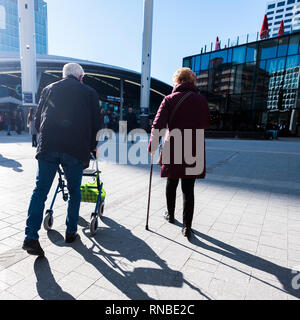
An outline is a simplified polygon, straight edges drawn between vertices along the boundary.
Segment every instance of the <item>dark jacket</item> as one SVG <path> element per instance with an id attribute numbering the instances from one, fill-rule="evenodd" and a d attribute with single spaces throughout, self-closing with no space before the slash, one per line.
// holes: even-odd
<path id="1" fill-rule="evenodd" d="M 56 152 L 66 153 L 82 161 L 85 168 L 89 166 L 90 152 L 94 150 L 97 144 L 96 137 L 97 133 L 100 129 L 100 113 L 98 96 L 95 90 L 83 84 L 74 77 L 67 78 L 47 86 L 42 92 L 35 119 L 35 125 L 37 130 L 40 134 L 36 158 L 38 159 L 39 155 L 43 153 Z"/>
<path id="2" fill-rule="evenodd" d="M 127 125 L 128 131 L 130 131 L 137 128 L 137 118 L 134 112 L 130 113 L 128 113 L 125 118 L 126 122 L 127 120 Z"/>
<path id="3" fill-rule="evenodd" d="M 166 97 L 163 101 L 154 120 L 152 128 L 161 130 L 168 127 L 171 132 L 174 129 L 179 129 L 182 139 L 181 147 L 182 153 L 181 164 L 178 164 L 174 159 L 174 141 L 172 138 L 168 141 L 170 149 L 170 163 L 162 165 L 161 176 L 173 179 L 182 178 L 205 178 L 206 173 L 205 156 L 205 143 L 203 146 L 202 155 L 204 152 L 204 171 L 194 175 L 186 175 L 186 169 L 195 167 L 186 163 L 184 156 L 185 145 L 185 129 L 191 129 L 191 133 L 192 141 L 189 141 L 192 151 L 192 155 L 196 156 L 196 129 L 207 129 L 210 124 L 209 110 L 207 101 L 205 97 L 197 93 L 196 87 L 190 83 L 184 83 L 176 86 L 173 90 L 172 94 Z M 192 92 L 190 96 L 182 103 L 175 113 L 171 123 L 170 122 L 170 118 L 172 111 L 178 103 L 188 92 Z M 154 132 L 152 129 L 152 132 L 148 151 L 154 151 L 159 147 L 152 142 L 159 140 L 154 138 Z"/>

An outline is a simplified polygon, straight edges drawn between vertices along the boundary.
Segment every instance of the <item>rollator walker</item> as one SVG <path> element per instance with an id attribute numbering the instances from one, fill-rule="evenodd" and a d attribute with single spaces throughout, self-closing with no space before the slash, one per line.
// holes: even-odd
<path id="1" fill-rule="evenodd" d="M 83 171 L 83 177 L 90 177 L 94 179 L 91 183 L 83 184 L 80 186 L 81 192 L 81 202 L 95 203 L 95 209 L 92 213 L 90 219 L 90 233 L 92 236 L 96 234 L 98 227 L 98 218 L 102 219 L 104 212 L 104 208 L 106 193 L 103 187 L 103 183 L 100 179 L 100 172 L 98 166 L 98 161 L 91 152 L 91 159 L 93 160 L 94 164 L 92 169 L 87 169 Z M 54 214 L 53 208 L 58 194 L 62 192 L 62 197 L 65 202 L 69 201 L 69 196 L 66 191 L 67 185 L 65 182 L 63 169 L 59 165 L 58 172 L 58 183 L 50 208 L 46 211 L 45 216 L 43 223 L 44 229 L 48 231 L 52 229 L 54 220 L 53 214 Z"/>

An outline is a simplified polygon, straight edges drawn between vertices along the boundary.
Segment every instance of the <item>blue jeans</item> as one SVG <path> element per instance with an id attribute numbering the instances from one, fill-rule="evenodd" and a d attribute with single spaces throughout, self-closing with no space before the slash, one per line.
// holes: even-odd
<path id="1" fill-rule="evenodd" d="M 278 137 L 277 130 L 268 130 L 267 133 L 272 133 L 274 141 L 275 139 L 276 141 Z"/>
<path id="2" fill-rule="evenodd" d="M 47 197 L 58 169 L 59 163 L 63 168 L 67 182 L 67 186 L 70 198 L 69 198 L 67 218 L 66 219 L 67 233 L 75 233 L 77 230 L 77 225 L 79 217 L 79 213 L 81 198 L 81 193 L 80 189 L 83 171 L 83 165 L 81 161 L 65 153 L 52 152 L 45 154 L 41 154 L 38 159 L 38 170 L 36 180 L 36 187 L 33 192 L 29 206 L 28 215 L 26 223 L 25 234 L 27 238 L 38 240 L 38 231 L 40 230 L 43 219 L 43 214 Z"/>

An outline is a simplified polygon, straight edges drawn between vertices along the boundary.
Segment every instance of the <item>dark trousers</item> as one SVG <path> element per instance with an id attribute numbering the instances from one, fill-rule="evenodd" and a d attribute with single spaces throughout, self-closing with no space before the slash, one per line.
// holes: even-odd
<path id="1" fill-rule="evenodd" d="M 32 135 L 32 147 L 37 147 L 37 135 Z"/>
<path id="2" fill-rule="evenodd" d="M 38 159 L 38 171 L 36 179 L 36 187 L 33 192 L 30 202 L 26 224 L 25 234 L 27 238 L 38 240 L 39 238 L 38 231 L 40 230 L 43 219 L 43 214 L 46 200 L 59 166 L 61 163 L 67 182 L 67 186 L 70 197 L 68 206 L 68 210 L 66 222 L 67 229 L 65 230 L 69 233 L 73 233 L 77 232 L 77 225 L 79 217 L 79 213 L 81 198 L 81 192 L 80 188 L 82 179 L 83 169 L 83 165 L 81 161 L 65 153 L 52 152 L 50 153 L 41 154 Z"/>
<path id="3" fill-rule="evenodd" d="M 195 179 L 181 179 L 181 186 L 183 194 L 183 227 L 191 228 L 192 224 L 193 217 L 194 211 L 194 191 Z M 179 183 L 179 179 L 172 179 L 168 178 L 167 183 L 166 190 L 167 206 L 168 212 L 170 216 L 174 216 L 176 200 L 176 191 Z"/>

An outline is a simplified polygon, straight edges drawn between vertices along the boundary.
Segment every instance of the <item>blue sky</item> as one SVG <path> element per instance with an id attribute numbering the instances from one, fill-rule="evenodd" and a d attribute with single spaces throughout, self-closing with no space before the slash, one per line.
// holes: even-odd
<path id="1" fill-rule="evenodd" d="M 49 54 L 80 58 L 126 68 L 140 72 L 141 68 L 142 37 L 143 25 L 143 0 L 47 0 L 48 10 Z M 199 53 L 205 44 L 210 45 L 219 36 L 220 40 L 227 43 L 228 38 L 235 38 L 239 35 L 254 34 L 261 29 L 267 1 L 261 0 L 154 0 L 154 13 L 152 63 L 152 76 L 156 78 L 171 84 L 173 73 L 182 66 L 182 57 Z"/>

